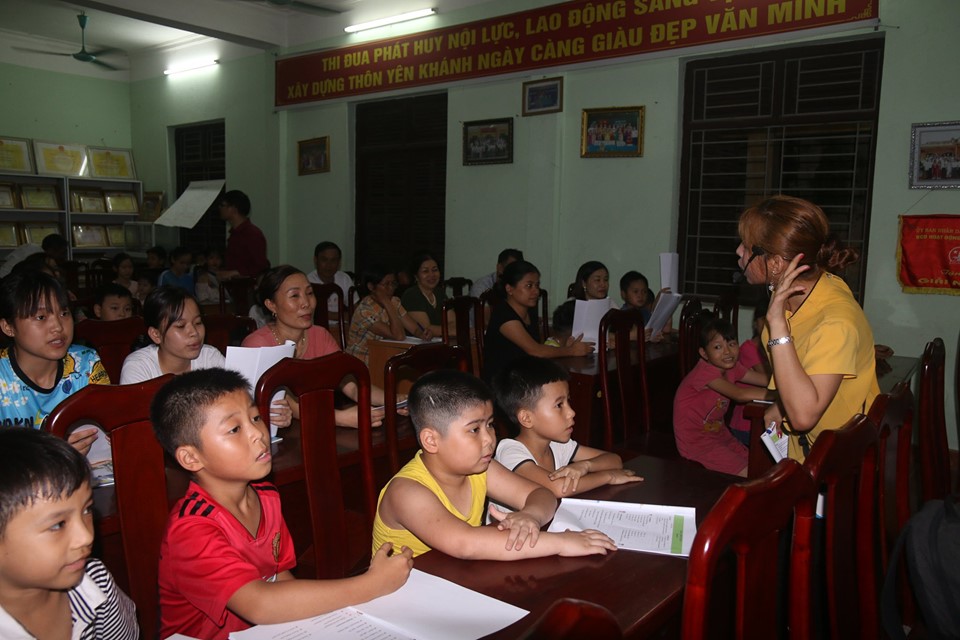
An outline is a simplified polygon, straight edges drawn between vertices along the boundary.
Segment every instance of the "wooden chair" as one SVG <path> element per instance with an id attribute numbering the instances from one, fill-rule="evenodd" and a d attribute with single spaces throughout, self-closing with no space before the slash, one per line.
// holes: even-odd
<path id="1" fill-rule="evenodd" d="M 919 461 L 921 480 L 921 500 L 924 504 L 928 500 L 942 498 L 949 494 L 951 484 L 944 402 L 945 376 L 945 346 L 942 339 L 938 337 L 927 344 L 921 358 L 918 423 Z"/>
<path id="2" fill-rule="evenodd" d="M 137 338 L 147 332 L 142 317 L 132 317 L 120 320 L 106 321 L 91 319 L 84 320 L 76 324 L 74 331 L 74 337 L 87 343 L 96 349 L 111 381 L 115 383 L 119 382 L 124 359 L 131 353 L 133 345 Z"/>
<path id="3" fill-rule="evenodd" d="M 463 347 L 467 358 L 469 371 L 478 372 L 483 371 L 483 310 L 478 298 L 466 296 L 445 299 L 442 306 L 442 317 L 447 318 L 448 312 L 453 314 L 455 319 L 455 343 Z M 444 322 L 442 326 L 442 339 L 444 344 L 451 344 L 448 323 Z M 472 345 L 476 345 L 477 362 L 474 362 Z M 471 324 L 471 317 L 477 319 Z"/>
<path id="4" fill-rule="evenodd" d="M 228 346 L 238 346 L 246 336 L 256 330 L 256 322 L 248 316 L 244 315 L 216 314 L 209 314 L 204 316 L 203 320 L 205 327 L 205 343 L 217 348 L 224 355 Z"/>
<path id="5" fill-rule="evenodd" d="M 739 304 L 739 290 L 735 286 L 724 291 L 719 297 L 715 303 L 713 312 L 715 316 L 727 321 L 732 325 L 736 332 L 738 328 Z"/>
<path id="6" fill-rule="evenodd" d="M 357 305 L 360 299 L 369 292 L 365 291 L 361 292 L 360 288 L 356 286 L 352 286 L 348 289 L 346 303 L 345 301 L 347 316 L 345 319 L 345 326 L 349 327 L 351 321 Z"/>
<path id="7" fill-rule="evenodd" d="M 790 534 L 794 522 L 809 524 L 816 493 L 809 474 L 795 461 L 787 459 L 780 462 L 760 478 L 728 487 L 698 528 L 689 556 L 682 614 L 682 639 L 687 640 L 702 640 L 715 637 L 734 637 L 740 639 L 784 637 L 785 616 L 778 619 L 778 603 L 785 601 L 777 591 L 777 585 L 788 585 L 780 556 L 781 540 Z M 809 540 L 798 541 L 794 538 L 789 556 L 789 609 L 790 637 L 805 640 L 811 638 L 808 618 L 799 611 L 800 603 L 795 599 L 802 592 L 806 592 L 811 562 Z M 735 593 L 729 594 L 726 583 L 717 584 L 718 564 L 727 551 L 734 552 L 736 574 Z M 722 607 L 715 604 L 719 600 L 723 602 Z"/>
<path id="8" fill-rule="evenodd" d="M 412 433 L 405 438 L 401 438 L 398 427 L 398 415 L 396 409 L 398 386 L 402 372 L 413 373 L 415 378 L 431 371 L 443 369 L 457 369 L 465 372 L 469 372 L 469 362 L 466 354 L 468 350 L 461 347 L 447 344 L 424 344 L 415 346 L 390 358 L 384 368 L 384 398 L 385 410 L 384 425 L 391 476 L 397 472 L 406 461 L 401 461 L 400 451 L 418 448 L 416 436 Z"/>
<path id="9" fill-rule="evenodd" d="M 228 314 L 227 298 L 229 297 L 235 314 L 240 315 L 246 315 L 255 300 L 256 282 L 255 278 L 249 277 L 237 277 L 219 282 L 219 313 Z"/>
<path id="10" fill-rule="evenodd" d="M 164 453 L 154 434 L 149 417 L 150 404 L 158 389 L 172 379 L 171 374 L 139 384 L 119 386 L 89 385 L 60 403 L 47 418 L 44 427 L 55 435 L 65 437 L 75 427 L 97 424 L 109 435 L 114 468 L 116 509 L 122 545 L 128 593 L 136 605 L 138 619 L 144 638 L 155 638 L 158 634 L 158 564 L 162 537 L 170 507 L 168 503 Z M 111 571 L 116 572 L 121 568 L 111 566 Z"/>
<path id="11" fill-rule="evenodd" d="M 451 277 L 444 281 L 443 286 L 451 290 L 453 295 L 450 297 L 460 297 L 464 295 L 464 289 L 467 289 L 467 295 L 469 295 L 469 290 L 473 285 L 473 281 L 467 278 L 461 277 Z"/>
<path id="12" fill-rule="evenodd" d="M 825 579 L 813 578 L 815 585 L 813 592 L 826 594 L 826 630 L 832 639 L 860 638 L 874 640 L 880 636 L 878 605 L 878 562 L 876 502 L 876 483 L 877 429 L 866 416 L 857 413 L 842 429 L 822 432 L 813 445 L 804 465 L 815 485 L 824 495 L 823 527 L 824 531 L 823 562 L 819 564 L 825 567 Z M 808 592 L 790 600 L 792 606 L 812 615 L 814 607 L 819 606 Z M 797 530 L 802 542 L 813 544 L 813 525 Z"/>
<path id="13" fill-rule="evenodd" d="M 700 300 L 694 297 L 687 300 L 681 311 L 679 331 L 680 331 L 679 340 L 680 372 L 681 378 L 687 375 L 694 367 L 698 359 L 699 339 L 700 330 L 704 319 L 704 312 Z"/>
<path id="14" fill-rule="evenodd" d="M 345 316 L 345 309 L 342 290 L 336 283 L 320 284 L 312 283 L 316 300 L 313 323 L 329 330 L 330 325 L 328 304 L 330 296 L 335 296 L 337 308 L 337 329 L 334 335 L 343 349 L 346 345 Z"/>
<path id="15" fill-rule="evenodd" d="M 618 640 L 623 638 L 623 633 L 611 612 L 604 607 L 587 601 L 571 598 L 564 598 L 556 601 L 534 625 L 521 636 L 520 640 L 605 640 Z"/>
<path id="16" fill-rule="evenodd" d="M 110 282 L 115 278 L 112 261 L 104 259 L 97 259 L 90 264 L 86 271 L 86 289 L 90 295 L 95 295 L 97 289 L 105 283 Z"/>
<path id="17" fill-rule="evenodd" d="M 369 552 L 369 544 L 376 505 L 376 489 L 374 479 L 370 409 L 370 381 L 368 369 L 360 360 L 341 352 L 319 358 L 307 360 L 285 358 L 264 373 L 256 385 L 256 399 L 261 415 L 268 418 L 270 401 L 276 391 L 283 387 L 298 397 L 300 407 L 301 441 L 313 552 L 308 554 L 307 563 L 314 568 L 314 577 L 324 579 L 346 577 Z M 356 382 L 359 390 L 358 462 L 361 478 L 362 523 L 348 513 L 340 472 L 341 460 L 337 454 L 334 395 L 344 378 L 350 376 Z"/>
<path id="18" fill-rule="evenodd" d="M 551 334 L 550 332 L 548 292 L 544 289 L 540 289 L 540 293 L 539 297 L 540 303 L 539 315 L 541 340 L 547 339 Z"/>

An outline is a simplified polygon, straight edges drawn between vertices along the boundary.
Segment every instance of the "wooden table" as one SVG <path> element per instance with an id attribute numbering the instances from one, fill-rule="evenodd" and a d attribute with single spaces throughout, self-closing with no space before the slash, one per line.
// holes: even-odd
<path id="1" fill-rule="evenodd" d="M 679 615 L 686 576 L 687 559 L 622 550 L 608 555 L 579 558 L 552 557 L 511 562 L 459 560 L 434 550 L 415 559 L 416 568 L 530 611 L 529 616 L 489 637 L 499 639 L 516 638 L 545 612 L 555 600 L 566 597 L 579 598 L 602 605 L 612 612 L 627 637 L 643 637 L 655 632 Z M 710 471 L 690 462 L 641 456 L 628 461 L 625 465 L 644 477 L 644 482 L 613 487 L 607 486 L 585 493 L 582 497 L 630 502 L 696 507 L 698 525 L 728 485 L 738 481 L 735 477 Z"/>

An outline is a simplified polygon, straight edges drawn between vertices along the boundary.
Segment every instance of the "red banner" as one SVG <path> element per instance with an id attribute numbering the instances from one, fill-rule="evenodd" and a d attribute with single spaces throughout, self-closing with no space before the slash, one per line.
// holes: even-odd
<path id="1" fill-rule="evenodd" d="M 900 216 L 900 242 L 898 248 L 898 279 L 904 291 L 910 293 L 934 293 L 960 295 L 960 215 L 929 215 L 925 216 Z"/>
<path id="2" fill-rule="evenodd" d="M 286 106 L 481 77 L 560 66 L 802 30 L 878 19 L 877 0 L 573 0 L 573 1 L 426 32 L 279 59 L 276 63 L 275 106 Z"/>

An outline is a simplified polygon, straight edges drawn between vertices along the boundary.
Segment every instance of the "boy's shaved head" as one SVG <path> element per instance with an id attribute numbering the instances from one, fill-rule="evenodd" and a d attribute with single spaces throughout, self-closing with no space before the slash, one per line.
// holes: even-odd
<path id="1" fill-rule="evenodd" d="M 419 378 L 412 388 L 408 397 L 408 409 L 418 436 L 423 428 L 429 427 L 444 435 L 449 425 L 453 422 L 467 409 L 482 404 L 493 401 L 493 395 L 485 383 L 473 375 L 455 370 L 441 370 L 428 373 Z"/>

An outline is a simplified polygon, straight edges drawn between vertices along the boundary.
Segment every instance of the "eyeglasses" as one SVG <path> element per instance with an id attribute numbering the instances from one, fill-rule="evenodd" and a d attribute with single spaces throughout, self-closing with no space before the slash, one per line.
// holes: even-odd
<path id="1" fill-rule="evenodd" d="M 387 288 L 395 289 L 398 285 L 398 283 L 395 279 L 391 281 L 383 281 L 377 284 L 380 286 L 383 286 Z"/>

